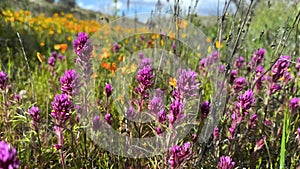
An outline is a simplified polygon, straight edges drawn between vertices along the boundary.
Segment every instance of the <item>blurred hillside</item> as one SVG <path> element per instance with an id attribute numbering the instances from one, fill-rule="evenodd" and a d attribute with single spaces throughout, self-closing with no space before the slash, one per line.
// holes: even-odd
<path id="1" fill-rule="evenodd" d="M 72 13 L 76 18 L 86 20 L 91 20 L 91 19 L 95 20 L 101 16 L 104 15 L 100 12 L 96 12 L 91 10 L 83 9 L 75 5 L 73 8 L 71 5 L 68 5 L 56 2 L 52 2 L 52 0 L 1 0 L 0 6 L 0 10 L 10 8 L 8 9 L 16 10 L 16 11 L 21 9 L 31 11 L 32 15 L 35 16 L 41 13 L 44 13 L 46 17 L 47 16 L 51 16 L 55 13 L 59 13 L 63 12 L 67 14 L 68 13 Z"/>

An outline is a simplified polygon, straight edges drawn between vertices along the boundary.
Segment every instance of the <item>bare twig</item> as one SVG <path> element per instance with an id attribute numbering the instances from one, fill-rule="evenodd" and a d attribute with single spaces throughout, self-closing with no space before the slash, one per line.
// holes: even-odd
<path id="1" fill-rule="evenodd" d="M 31 72 L 29 64 L 25 51 L 21 38 L 19 32 L 17 32 L 17 34 L 21 47 L 23 55 L 25 59 L 27 68 L 29 72 L 30 81 L 32 92 L 32 101 L 36 100 L 34 98 L 34 88 L 32 76 L 32 72 Z"/>

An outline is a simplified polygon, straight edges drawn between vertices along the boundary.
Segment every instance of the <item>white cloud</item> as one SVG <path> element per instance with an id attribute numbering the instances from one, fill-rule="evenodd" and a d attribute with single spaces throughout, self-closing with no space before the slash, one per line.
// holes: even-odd
<path id="1" fill-rule="evenodd" d="M 98 10 L 97 6 L 92 4 L 87 4 L 81 1 L 80 1 L 77 3 L 79 7 L 86 9 L 93 10 Z"/>

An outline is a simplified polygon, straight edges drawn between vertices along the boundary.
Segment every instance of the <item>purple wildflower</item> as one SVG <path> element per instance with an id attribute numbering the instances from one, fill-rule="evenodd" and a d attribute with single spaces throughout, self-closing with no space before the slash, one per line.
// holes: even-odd
<path id="1" fill-rule="evenodd" d="M 142 86 L 143 89 L 145 89 L 151 86 L 154 83 L 152 82 L 154 75 L 153 77 L 153 73 L 150 67 L 146 67 L 138 71 L 137 80 Z"/>
<path id="2" fill-rule="evenodd" d="M 280 84 L 272 83 L 270 88 L 268 92 L 266 93 L 269 95 L 275 94 L 275 93 L 281 89 L 281 88 Z"/>
<path id="3" fill-rule="evenodd" d="M 218 164 L 218 169 L 233 169 L 235 164 L 231 158 L 232 157 L 226 156 L 221 156 Z"/>
<path id="4" fill-rule="evenodd" d="M 75 52 L 83 62 L 88 62 L 88 61 L 90 58 L 91 53 L 93 49 L 93 48 L 90 41 L 87 33 L 82 32 L 80 33 L 79 33 L 77 38 L 74 40 L 73 44 Z"/>
<path id="5" fill-rule="evenodd" d="M 32 106 L 28 111 L 28 112 L 32 118 L 33 120 L 32 119 L 31 123 L 35 128 L 37 127 L 37 123 L 40 123 L 41 121 L 41 115 L 40 117 L 41 112 L 38 107 L 34 106 Z"/>
<path id="6" fill-rule="evenodd" d="M 19 94 L 15 94 L 14 96 L 14 100 L 17 100 L 15 101 L 20 102 L 20 100 L 21 98 Z"/>
<path id="7" fill-rule="evenodd" d="M 264 77 L 260 77 L 263 75 L 264 71 L 264 70 L 263 66 L 258 66 L 256 70 L 255 80 L 256 82 L 255 86 L 258 90 L 262 89 L 262 83 L 265 79 Z"/>
<path id="8" fill-rule="evenodd" d="M 235 129 L 236 128 L 230 127 L 229 130 L 230 134 L 229 139 L 232 140 L 234 135 Z"/>
<path id="9" fill-rule="evenodd" d="M 66 94 L 71 96 L 77 93 L 77 89 L 80 87 L 79 80 L 79 75 L 74 71 L 76 70 L 66 70 L 64 74 L 60 79 L 61 86 L 61 90 L 63 94 Z"/>
<path id="10" fill-rule="evenodd" d="M 169 117 L 170 124 L 174 124 L 174 123 L 179 117 L 183 111 L 183 105 L 180 101 L 179 99 L 173 99 L 171 104 L 170 107 L 170 113 L 168 117 Z"/>
<path id="11" fill-rule="evenodd" d="M 230 84 L 231 84 L 236 80 L 237 74 L 237 70 L 233 70 L 231 71 L 230 80 Z"/>
<path id="12" fill-rule="evenodd" d="M 199 69 L 202 70 L 206 68 L 207 64 L 207 58 L 202 58 L 199 62 Z"/>
<path id="13" fill-rule="evenodd" d="M 112 84 L 106 84 L 105 88 L 105 92 L 108 98 L 109 97 L 110 97 L 112 93 L 113 89 L 114 88 L 110 85 Z"/>
<path id="14" fill-rule="evenodd" d="M 145 58 L 140 61 L 139 68 L 136 79 L 139 84 L 136 90 L 142 97 L 144 99 L 149 97 L 149 93 L 147 91 L 148 88 L 152 86 L 153 82 L 154 74 L 153 76 L 153 71 L 152 71 L 150 59 L 146 58 Z"/>
<path id="15" fill-rule="evenodd" d="M 218 127 L 215 127 L 213 133 L 213 140 L 216 141 L 219 137 L 219 131 Z"/>
<path id="16" fill-rule="evenodd" d="M 162 127 L 156 127 L 155 130 L 158 135 L 162 134 L 163 132 L 161 128 Z"/>
<path id="17" fill-rule="evenodd" d="M 298 108 L 298 111 L 300 107 L 299 104 L 299 98 L 295 97 L 291 99 L 289 103 L 289 106 L 292 112 L 296 112 L 297 110 Z"/>
<path id="18" fill-rule="evenodd" d="M 62 144 L 54 144 L 54 148 L 57 150 L 60 150 L 62 148 Z"/>
<path id="19" fill-rule="evenodd" d="M 190 142 L 187 142 L 182 145 L 183 146 L 179 146 L 177 145 L 173 146 L 170 159 L 168 161 L 172 168 L 176 168 L 181 165 L 181 163 L 191 154 L 190 147 L 191 149 L 191 145 Z"/>
<path id="20" fill-rule="evenodd" d="M 267 126 L 271 126 L 272 125 L 272 121 L 267 119 L 264 121 L 264 124 Z"/>
<path id="21" fill-rule="evenodd" d="M 9 144 L 4 141 L 0 141 L 0 168 L 3 169 L 14 169 L 19 168 L 19 159 L 17 159 L 17 152 L 15 148 L 10 146 Z"/>
<path id="22" fill-rule="evenodd" d="M 202 117 L 202 119 L 205 119 L 206 118 L 208 114 L 210 109 L 210 105 L 209 101 L 206 101 L 202 102 L 200 106 L 200 110 Z"/>
<path id="23" fill-rule="evenodd" d="M 148 106 L 148 110 L 149 109 L 151 114 L 158 117 L 159 122 L 164 122 L 165 120 L 166 113 L 164 112 L 164 108 L 162 100 L 163 94 L 162 94 L 158 91 L 155 96 L 152 100 L 151 99 Z"/>
<path id="24" fill-rule="evenodd" d="M 234 63 L 234 67 L 238 69 L 240 69 L 244 67 L 245 63 L 244 57 L 243 56 L 239 56 L 235 61 Z"/>
<path id="25" fill-rule="evenodd" d="M 266 136 L 263 136 L 262 138 L 257 141 L 254 149 L 255 152 L 261 149 L 264 145 L 265 139 L 266 141 Z"/>
<path id="26" fill-rule="evenodd" d="M 277 61 L 272 68 L 272 78 L 273 82 L 277 82 L 280 78 L 282 78 L 288 69 L 288 68 L 290 64 L 290 56 L 281 56 Z"/>
<path id="27" fill-rule="evenodd" d="M 175 42 L 171 44 L 173 45 L 171 47 L 173 51 L 176 49 L 176 43 Z"/>
<path id="28" fill-rule="evenodd" d="M 143 59 L 144 55 L 144 53 L 140 52 L 138 55 L 139 59 Z"/>
<path id="29" fill-rule="evenodd" d="M 8 75 L 5 73 L 1 71 L 0 74 L 0 89 L 3 90 L 6 88 L 8 79 Z"/>
<path id="30" fill-rule="evenodd" d="M 246 114 L 251 107 L 251 106 L 255 101 L 252 90 L 249 90 L 245 91 L 245 93 L 239 96 L 238 99 L 239 99 L 238 106 L 242 111 L 242 112 Z"/>
<path id="31" fill-rule="evenodd" d="M 188 142 L 184 143 L 181 147 L 182 148 L 181 151 L 181 156 L 185 156 L 189 154 L 190 154 L 190 149 L 191 145 L 190 142 Z"/>
<path id="32" fill-rule="evenodd" d="M 292 77 L 290 73 L 286 71 L 284 74 L 283 78 L 285 78 L 283 80 L 285 85 L 287 85 L 289 81 L 290 82 L 292 79 Z"/>
<path id="33" fill-rule="evenodd" d="M 93 127 L 92 127 L 94 131 L 98 131 L 100 128 L 101 127 L 100 116 L 98 116 L 98 115 L 94 117 L 93 122 Z"/>
<path id="34" fill-rule="evenodd" d="M 65 94 L 57 94 L 56 96 L 55 94 L 54 100 L 51 104 L 53 109 L 51 114 L 56 120 L 56 124 L 58 125 L 62 125 L 71 117 L 70 112 L 73 107 L 72 105 L 72 101 L 71 101 L 69 96 Z"/>
<path id="35" fill-rule="evenodd" d="M 111 119 L 111 115 L 112 114 L 109 113 L 105 114 L 104 118 L 107 123 L 110 124 L 111 124 L 112 120 Z"/>
<path id="36" fill-rule="evenodd" d="M 56 51 L 55 51 L 51 53 L 51 56 L 55 58 L 56 60 L 58 57 L 58 55 Z"/>
<path id="37" fill-rule="evenodd" d="M 218 74 L 219 73 L 220 74 L 225 73 L 226 66 L 223 64 L 219 66 Z"/>
<path id="38" fill-rule="evenodd" d="M 256 126 L 256 121 L 257 123 L 258 118 L 257 114 L 252 114 L 248 123 L 249 123 L 250 128 L 252 128 Z"/>
<path id="39" fill-rule="evenodd" d="M 235 92 L 239 92 L 240 91 L 245 87 L 246 87 L 247 83 L 245 78 L 243 77 L 238 77 L 240 78 L 236 78 L 234 81 L 234 83 L 233 87 Z"/>
<path id="40" fill-rule="evenodd" d="M 259 65 L 262 63 L 264 55 L 265 55 L 265 49 L 263 48 L 261 48 L 255 51 L 251 60 L 250 65 L 251 69 L 253 70 Z"/>
<path id="41" fill-rule="evenodd" d="M 133 118 L 135 114 L 134 108 L 131 106 L 130 106 L 127 111 L 126 113 L 126 117 L 131 118 Z"/>
<path id="42" fill-rule="evenodd" d="M 152 40 L 148 40 L 147 45 L 149 46 L 147 47 L 152 47 Z"/>
<path id="43" fill-rule="evenodd" d="M 139 63 L 139 67 L 138 65 L 139 69 L 142 69 L 146 67 L 151 67 L 152 66 L 151 63 L 151 59 L 149 58 L 143 58 L 143 53 L 140 53 L 139 54 L 139 56 L 141 59 Z M 140 54 L 142 55 L 141 57 Z"/>
<path id="44" fill-rule="evenodd" d="M 158 112 L 158 116 L 157 114 L 158 118 L 158 122 L 163 124 L 166 120 L 167 116 L 166 112 L 164 110 L 160 110 L 162 111 Z"/>
<path id="45" fill-rule="evenodd" d="M 56 61 L 55 57 L 51 56 L 50 58 L 49 56 L 48 63 L 51 67 L 54 67 L 56 65 Z"/>
<path id="46" fill-rule="evenodd" d="M 211 57 L 212 59 L 212 61 L 217 62 L 219 61 L 220 55 L 218 51 L 214 51 Z"/>
<path id="47" fill-rule="evenodd" d="M 116 42 L 113 46 L 112 52 L 113 51 L 114 52 L 118 52 L 120 49 L 120 45 L 117 43 Z"/>
<path id="48" fill-rule="evenodd" d="M 300 69 L 300 58 L 298 58 L 296 64 L 296 69 L 298 73 Z"/>
<path id="49" fill-rule="evenodd" d="M 198 136 L 195 132 L 193 135 L 192 133 L 192 138 L 193 142 L 196 142 L 198 138 Z"/>
<path id="50" fill-rule="evenodd" d="M 198 95 L 198 91 L 199 83 L 198 84 L 196 77 L 197 79 L 197 74 L 196 72 L 189 69 L 190 70 L 186 70 L 180 69 L 179 72 L 179 76 L 177 82 L 177 88 L 179 92 L 182 97 L 187 99 L 188 98 L 193 97 Z"/>
<path id="51" fill-rule="evenodd" d="M 61 54 L 59 54 L 57 58 L 62 61 L 64 61 L 66 58 L 67 57 Z"/>

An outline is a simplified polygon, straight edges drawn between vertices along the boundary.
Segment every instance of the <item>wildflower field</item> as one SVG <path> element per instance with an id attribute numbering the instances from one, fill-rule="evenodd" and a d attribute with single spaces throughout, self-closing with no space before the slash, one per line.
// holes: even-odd
<path id="1" fill-rule="evenodd" d="M 129 169 L 152 168 L 158 169 L 193 168 L 214 168 L 223 169 L 246 168 L 300 169 L 300 38 L 300 4 L 295 1 L 267 1 L 251 0 L 246 3 L 235 3 L 236 8 L 230 10 L 229 6 L 238 1 L 228 0 L 218 16 L 202 17 L 189 12 L 185 16 L 180 9 L 179 0 L 175 0 L 171 6 L 172 12 L 167 14 L 158 10 L 158 14 L 137 14 L 135 18 L 114 16 L 108 19 L 81 18 L 69 11 L 38 12 L 26 6 L 15 8 L 10 5 L 0 5 L 0 133 L 0 169 L 30 168 L 72 168 L 76 169 L 107 168 Z M 147 22 L 140 21 L 145 16 L 149 16 Z M 24 4 L 33 2 L 24 0 Z"/>

